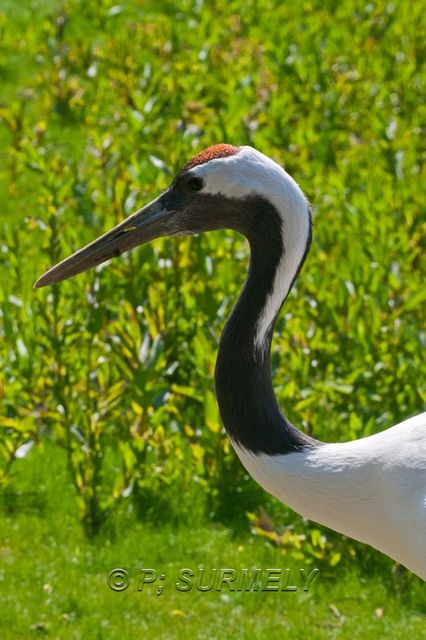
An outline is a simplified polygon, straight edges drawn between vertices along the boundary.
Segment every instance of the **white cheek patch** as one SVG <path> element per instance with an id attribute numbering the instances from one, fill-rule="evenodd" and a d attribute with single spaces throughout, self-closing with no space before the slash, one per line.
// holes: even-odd
<path id="1" fill-rule="evenodd" d="M 265 306 L 258 320 L 255 340 L 256 346 L 262 347 L 268 330 L 289 291 L 306 249 L 310 230 L 310 224 L 308 204 L 302 192 L 292 177 L 271 159 L 251 147 L 242 146 L 237 154 L 228 157 L 213 159 L 190 170 L 193 174 L 202 177 L 204 182 L 202 193 L 211 194 L 222 194 L 229 198 L 241 199 L 251 195 L 259 195 L 273 204 L 281 217 L 282 223 L 281 228 L 284 252 L 276 272 L 271 293 L 268 295 Z"/>

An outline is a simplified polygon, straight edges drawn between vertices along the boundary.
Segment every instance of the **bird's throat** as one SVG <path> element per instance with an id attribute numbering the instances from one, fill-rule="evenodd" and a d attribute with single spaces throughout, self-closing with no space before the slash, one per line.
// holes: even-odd
<path id="1" fill-rule="evenodd" d="M 282 269 L 285 252 L 280 215 L 273 208 L 257 218 L 262 221 L 247 234 L 250 243 L 251 253 L 248 277 L 240 297 L 228 319 L 220 340 L 215 378 L 217 396 L 222 419 L 229 436 L 234 443 L 253 453 L 282 454 L 299 451 L 308 446 L 315 446 L 316 441 L 296 429 L 280 411 L 273 391 L 270 368 L 270 351 L 272 332 L 276 316 L 306 255 L 309 245 L 307 241 L 297 263 L 297 270 L 277 283 L 277 277 Z M 261 325 L 268 317 L 273 319 L 267 327 Z M 268 308 L 273 303 L 274 311 Z"/>

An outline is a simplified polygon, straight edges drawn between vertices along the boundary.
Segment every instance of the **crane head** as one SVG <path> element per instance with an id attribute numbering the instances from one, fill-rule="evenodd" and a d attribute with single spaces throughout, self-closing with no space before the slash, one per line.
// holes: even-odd
<path id="1" fill-rule="evenodd" d="M 277 232 L 272 221 L 279 219 L 282 228 L 300 225 L 304 227 L 309 224 L 309 209 L 302 193 L 292 178 L 274 161 L 251 147 L 246 146 L 238 147 L 226 144 L 219 144 L 208 148 L 194 156 L 177 175 L 170 186 L 154 200 L 97 239 L 51 268 L 37 280 L 33 288 L 38 288 L 56 283 L 81 273 L 125 252 L 159 237 L 194 234 L 215 229 L 228 228 L 241 232 L 252 242 L 261 234 L 264 238 Z"/>

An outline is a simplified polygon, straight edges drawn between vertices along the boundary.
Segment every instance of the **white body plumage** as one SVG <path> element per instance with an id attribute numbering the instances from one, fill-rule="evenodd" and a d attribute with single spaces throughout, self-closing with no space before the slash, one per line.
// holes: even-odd
<path id="1" fill-rule="evenodd" d="M 413 571 L 426 581 L 426 412 L 382 432 L 357 440 L 341 443 L 329 443 L 308 451 L 275 456 L 251 453 L 234 444 L 235 449 L 242 463 L 253 478 L 267 491 L 305 517 L 320 523 L 359 541 L 366 543 L 381 551 Z"/>

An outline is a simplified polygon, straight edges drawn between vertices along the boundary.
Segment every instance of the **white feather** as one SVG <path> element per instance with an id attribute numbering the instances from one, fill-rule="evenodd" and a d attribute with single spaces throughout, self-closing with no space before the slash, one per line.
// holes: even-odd
<path id="1" fill-rule="evenodd" d="M 361 439 L 343 443 L 326 444 L 304 452 L 273 456 L 263 454 L 255 455 L 233 443 L 234 448 L 246 469 L 264 489 L 302 515 L 378 549 L 426 580 L 426 412 L 382 432 Z"/>
<path id="2" fill-rule="evenodd" d="M 302 192 L 292 177 L 280 166 L 268 157 L 251 147 L 243 146 L 237 154 L 223 158 L 218 158 L 193 168 L 190 172 L 204 179 L 203 193 L 222 194 L 229 198 L 241 199 L 249 195 L 257 194 L 270 201 L 281 216 L 283 241 L 285 252 L 278 267 L 271 292 L 268 297 L 264 310 L 258 322 L 255 340 L 257 346 L 262 345 L 266 334 L 290 288 L 293 280 L 305 251 L 309 232 L 309 216 L 308 205 Z"/>

